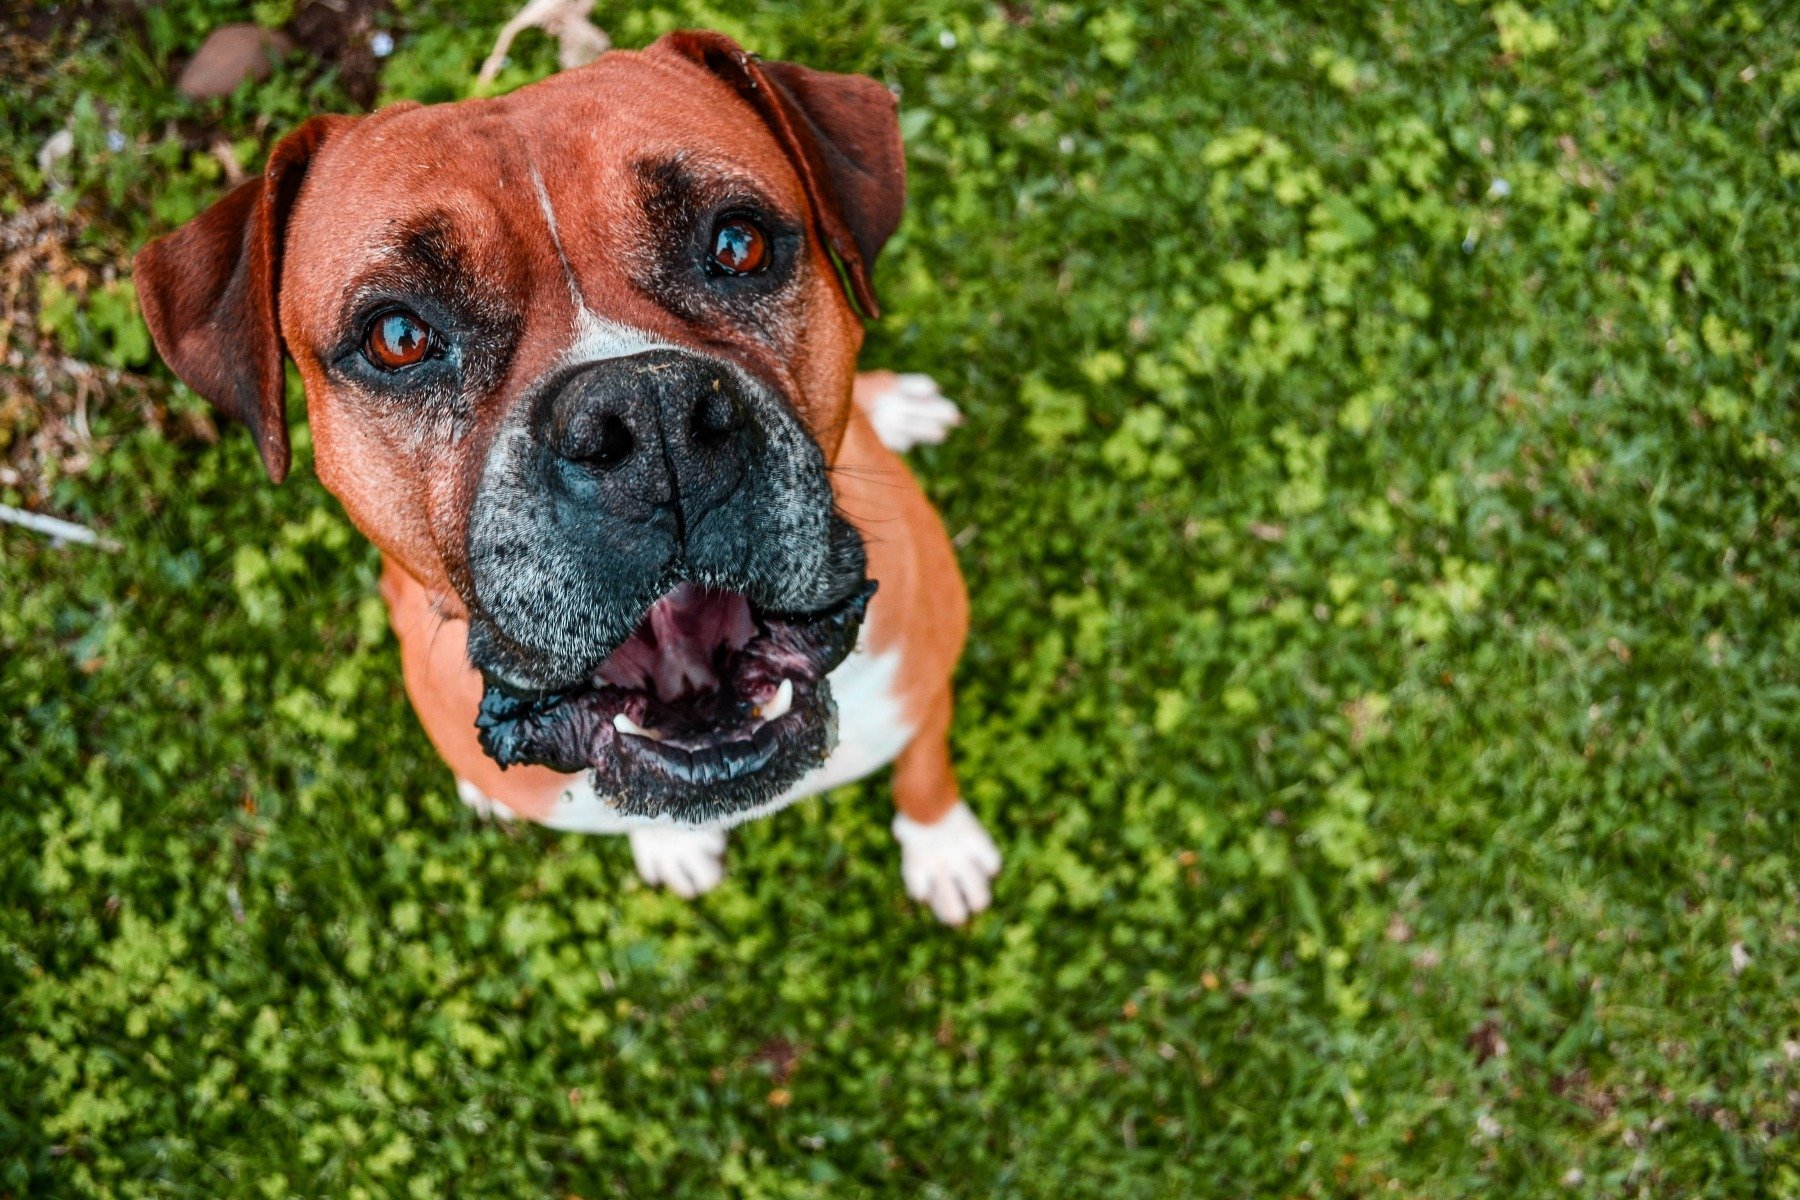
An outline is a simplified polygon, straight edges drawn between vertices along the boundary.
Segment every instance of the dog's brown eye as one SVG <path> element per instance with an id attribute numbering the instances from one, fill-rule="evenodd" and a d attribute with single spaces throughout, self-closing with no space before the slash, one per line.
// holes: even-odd
<path id="1" fill-rule="evenodd" d="M 760 271 L 767 263 L 769 256 L 767 237 L 759 226 L 747 218 L 734 217 L 723 220 L 715 227 L 709 261 L 709 265 L 721 273 L 729 275 L 745 275 Z"/>
<path id="2" fill-rule="evenodd" d="M 371 325 L 365 344 L 365 353 L 372 364 L 384 370 L 395 370 L 416 364 L 426 357 L 430 349 L 430 328 L 410 312 L 397 310 L 381 315 Z"/>

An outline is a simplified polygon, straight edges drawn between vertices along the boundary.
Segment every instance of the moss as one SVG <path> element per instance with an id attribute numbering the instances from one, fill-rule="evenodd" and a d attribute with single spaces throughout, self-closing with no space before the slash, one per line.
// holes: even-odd
<path id="1" fill-rule="evenodd" d="M 969 415 L 956 437 L 914 460 L 960 543 L 976 607 L 954 740 L 968 795 L 1009 856 L 992 911 L 965 933 L 942 929 L 903 896 L 880 781 L 807 803 L 736 837 L 725 888 L 694 905 L 643 888 L 618 842 L 486 827 L 465 814 L 407 708 L 373 589 L 376 559 L 307 472 L 272 490 L 241 433 L 212 444 L 97 397 L 90 419 L 109 449 L 55 478 L 48 505 L 127 544 L 114 556 L 0 535 L 0 1196 L 769 1196 L 1754 1195 L 1800 1191 L 1795 1143 L 1796 843 L 1800 454 L 1790 345 L 1800 206 L 1800 28 L 1781 6 L 1698 2 L 1421 5 L 786 3 L 751 8 L 602 3 L 595 18 L 629 46 L 677 25 L 714 24 L 765 50 L 900 85 L 913 191 L 908 221 L 879 269 L 885 308 L 866 360 L 934 374 Z M 54 71 L 8 100 L 3 169 L 32 196 L 37 145 L 76 113 L 72 182 L 92 258 L 123 255 L 221 190 L 216 159 L 179 122 L 215 124 L 249 166 L 305 112 L 345 102 L 305 61 L 208 109 L 184 107 L 163 81 L 209 26 L 250 10 L 188 2 L 59 41 Z M 385 95 L 458 96 L 511 4 L 397 4 Z M 53 322 L 129 366 L 132 333 L 98 307 Z M 502 86 L 551 69 L 553 48 L 531 35 Z M 194 402 L 157 375 L 157 402 L 190 414 Z"/>

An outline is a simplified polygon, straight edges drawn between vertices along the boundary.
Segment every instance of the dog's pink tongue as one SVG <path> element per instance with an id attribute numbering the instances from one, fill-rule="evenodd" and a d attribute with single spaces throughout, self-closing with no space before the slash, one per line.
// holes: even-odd
<path id="1" fill-rule="evenodd" d="M 718 647 L 743 648 L 755 635 L 755 625 L 746 600 L 738 594 L 709 591 L 692 584 L 682 584 L 653 605 L 639 629 L 602 664 L 599 674 L 604 681 L 619 686 L 652 690 L 662 701 L 676 700 L 690 691 L 711 690 L 719 685 L 713 666 Z"/>

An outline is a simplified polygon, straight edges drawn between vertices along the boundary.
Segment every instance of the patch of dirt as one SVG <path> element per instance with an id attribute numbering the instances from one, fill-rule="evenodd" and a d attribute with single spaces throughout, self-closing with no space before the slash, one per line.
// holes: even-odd
<path id="1" fill-rule="evenodd" d="M 751 1061 L 768 1067 L 772 1081 L 779 1086 L 790 1081 L 803 1055 L 801 1048 L 787 1039 L 778 1035 L 768 1039 L 751 1057 Z"/>
<path id="2" fill-rule="evenodd" d="M 46 506 L 57 479 L 80 475 L 125 432 L 144 424 L 164 435 L 216 441 L 217 430 L 205 413 L 170 412 L 166 386 L 154 378 L 79 359 L 40 326 L 40 298 L 45 281 L 53 281 L 84 310 L 90 293 L 129 275 L 128 248 L 81 203 L 66 212 L 63 204 L 47 198 L 0 219 L 0 492 L 16 492 L 28 507 Z M 0 77 L 27 90 L 53 73 L 80 44 L 97 35 L 142 41 L 142 4 L 77 0 L 0 11 Z M 391 0 L 311 0 L 301 6 L 285 30 L 316 70 L 336 69 L 342 89 L 358 104 L 368 108 L 377 96 L 382 59 L 376 56 L 373 35 L 385 28 Z M 206 149 L 220 140 L 198 111 L 196 120 L 180 122 L 176 133 L 190 149 Z M 0 162 L 0 189 L 23 195 L 19 180 Z"/>
<path id="3" fill-rule="evenodd" d="M 92 30 L 107 30 L 115 28 L 120 18 L 136 18 L 136 6 L 99 0 L 64 1 L 60 3 L 22 5 L 5 16 L 5 33 L 42 45 L 49 46 L 86 28 Z"/>
<path id="4" fill-rule="evenodd" d="M 1489 1018 L 1472 1031 L 1465 1040 L 1465 1046 L 1473 1053 L 1477 1066 L 1482 1065 L 1494 1058 L 1505 1056 L 1508 1052 L 1508 1046 L 1504 1038 L 1500 1024 L 1495 1019 Z"/>
<path id="5" fill-rule="evenodd" d="M 308 55 L 324 66 L 336 66 L 341 87 L 361 108 L 371 108 L 378 92 L 382 59 L 376 56 L 371 36 L 388 25 L 383 19 L 390 6 L 387 0 L 315 0 L 299 9 L 285 30 Z"/>
<path id="6" fill-rule="evenodd" d="M 0 221 L 0 488 L 20 491 L 32 507 L 46 503 L 56 479 L 85 473 L 95 457 L 109 449 L 116 437 L 96 436 L 89 417 L 100 407 L 134 412 L 122 425 L 146 424 L 164 434 L 170 432 L 170 413 L 162 402 L 165 390 L 147 377 L 75 359 L 39 329 L 39 281 L 53 278 L 71 295 L 81 298 L 118 277 L 114 264 L 96 264 L 74 253 L 84 224 L 80 208 L 69 214 L 55 201 L 43 201 Z M 181 433 L 215 441 L 217 432 L 204 416 L 187 416 L 175 422 Z"/>
<path id="7" fill-rule="evenodd" d="M 1617 1089 L 1599 1086 L 1593 1081 L 1585 1068 L 1578 1067 L 1567 1073 L 1556 1076 L 1551 1080 L 1551 1092 L 1560 1098 L 1568 1100 L 1584 1109 L 1597 1121 L 1604 1121 L 1612 1117 L 1620 1108 L 1621 1096 Z"/>

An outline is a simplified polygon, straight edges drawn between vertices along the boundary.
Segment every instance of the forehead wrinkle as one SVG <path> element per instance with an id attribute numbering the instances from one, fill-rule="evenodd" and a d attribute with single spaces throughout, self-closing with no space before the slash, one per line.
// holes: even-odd
<path id="1" fill-rule="evenodd" d="M 513 144 L 523 157 L 538 209 L 543 219 L 572 300 L 579 314 L 589 311 L 587 301 L 564 246 L 556 213 L 543 176 L 529 150 L 530 140 L 528 132 L 520 127 L 509 110 L 502 110 L 501 120 L 511 135 Z"/>
<path id="2" fill-rule="evenodd" d="M 664 344 L 650 332 L 600 315 L 590 302 L 563 239 L 563 232 L 548 186 L 530 148 L 533 139 L 507 115 L 506 124 L 517 133 L 514 145 L 524 160 L 538 210 L 548 232 L 574 313 L 554 361 L 562 366 L 626 356 Z M 579 233 L 589 214 L 577 211 L 575 232 Z"/>
<path id="3" fill-rule="evenodd" d="M 371 293 L 397 287 L 431 291 L 472 292 L 475 283 L 463 261 L 467 253 L 456 233 L 452 213 L 439 207 L 413 216 L 391 219 L 363 269 L 354 276 L 344 293 L 351 309 L 368 298 Z"/>
<path id="4" fill-rule="evenodd" d="M 589 307 L 562 242 L 553 205 L 542 177 L 535 163 L 528 161 L 528 171 L 540 211 L 544 219 L 559 263 L 572 299 L 578 310 L 587 311 Z"/>
<path id="5" fill-rule="evenodd" d="M 386 254 L 407 261 L 423 270 L 443 273 L 454 269 L 459 257 L 452 215 L 439 207 L 397 222 L 393 235 L 384 242 L 383 249 Z"/>
<path id="6" fill-rule="evenodd" d="M 574 315 L 565 343 L 554 361 L 561 367 L 627 356 L 647 350 L 675 348 L 651 331 L 602 314 L 590 300 L 564 243 L 562 227 L 545 178 L 529 152 L 529 139 L 521 134 L 516 144 L 523 159 L 537 205 L 566 284 Z M 576 233 L 592 217 L 588 212 L 575 213 Z M 507 125 L 514 125 L 509 116 Z"/>
<path id="7" fill-rule="evenodd" d="M 785 216 L 790 206 L 771 195 L 767 181 L 733 163 L 708 157 L 690 150 L 682 149 L 667 153 L 647 154 L 633 161 L 631 171 L 641 189 L 649 189 L 649 194 L 640 194 L 640 203 L 658 199 L 655 193 L 665 189 L 676 194 L 675 198 L 708 201 L 723 199 L 754 203 Z"/>

